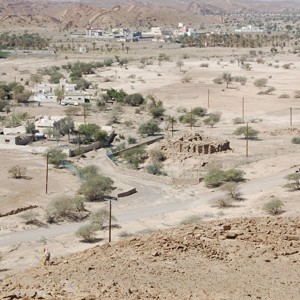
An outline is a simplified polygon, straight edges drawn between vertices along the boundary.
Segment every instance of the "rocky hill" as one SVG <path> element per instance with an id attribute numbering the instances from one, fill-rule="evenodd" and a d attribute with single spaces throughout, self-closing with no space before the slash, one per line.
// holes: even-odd
<path id="1" fill-rule="evenodd" d="M 116 243 L 101 245 L 77 254 L 52 261 L 51 266 L 33 268 L 5 279 L 0 284 L 0 299 L 9 299 L 140 299 L 270 299 L 274 300 L 290 299 L 299 299 L 300 291 L 299 281 L 300 271 L 300 218 L 270 218 L 218 220 L 209 222 L 202 222 L 141 236 L 133 236 Z"/>
<path id="2" fill-rule="evenodd" d="M 220 21 L 219 16 L 228 13 L 275 12 L 294 10 L 300 7 L 300 3 L 292 1 L 278 1 L 274 2 L 262 1 L 226 0 L 228 1 L 218 0 L 209 1 L 205 0 L 183 1 L 178 0 L 174 1 L 165 0 L 142 1 L 135 0 L 125 1 L 120 0 L 108 1 L 101 1 L 89 0 L 85 1 L 71 0 L 59 1 L 61 0 L 0 0 L 0 20 L 3 30 L 31 28 L 66 30 L 79 28 L 84 29 L 87 25 L 98 26 L 104 29 L 117 26 L 136 28 L 148 28 L 152 26 L 165 26 L 163 27 L 176 26 L 180 21 L 189 24 L 199 24 Z"/>

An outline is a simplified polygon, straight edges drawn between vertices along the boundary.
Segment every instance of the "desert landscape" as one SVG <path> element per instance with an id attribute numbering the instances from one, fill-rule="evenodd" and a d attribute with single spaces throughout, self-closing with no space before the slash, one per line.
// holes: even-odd
<path id="1" fill-rule="evenodd" d="M 2 0 L 1 16 L 4 25 L 0 37 L 0 74 L 0 163 L 1 167 L 0 204 L 0 299 L 299 299 L 300 227 L 299 211 L 300 159 L 299 21 L 290 10 L 290 3 L 283 4 L 266 2 L 246 5 L 243 1 L 227 1 L 226 5 L 217 2 L 173 3 L 104 3 L 61 1 L 17 1 L 13 4 Z M 242 9 L 252 11 L 247 24 L 265 21 L 263 29 L 272 28 L 270 33 L 234 33 L 234 28 L 243 18 Z M 155 36 L 147 38 L 157 31 L 148 28 L 154 26 L 174 28 L 178 37 Z M 120 38 L 120 30 L 112 39 L 111 26 L 128 28 Z M 101 37 L 89 36 L 94 28 L 102 24 Z M 263 9 L 276 11 L 279 17 L 273 20 Z M 45 264 L 45 248 L 51 252 L 49 264 Z M 132 32 L 145 32 L 137 42 Z M 77 15 L 77 25 L 65 19 Z M 193 30 L 179 22 L 194 24 Z M 168 19 L 168 6 L 175 13 Z M 30 19 L 29 8 L 35 12 Z M 15 13 L 20 6 L 22 13 Z M 126 10 L 129 16 L 123 20 Z"/>

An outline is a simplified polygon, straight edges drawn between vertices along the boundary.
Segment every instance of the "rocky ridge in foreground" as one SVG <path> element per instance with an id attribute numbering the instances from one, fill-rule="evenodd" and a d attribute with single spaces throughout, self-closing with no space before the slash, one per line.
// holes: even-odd
<path id="1" fill-rule="evenodd" d="M 263 218 L 220 220 L 196 223 L 167 230 L 162 230 L 147 235 L 130 237 L 116 243 L 101 245 L 77 254 L 61 258 L 45 268 L 35 267 L 0 281 L 0 299 L 150 299 L 296 299 L 300 294 L 299 280 L 300 276 L 300 218 L 267 217 Z"/>

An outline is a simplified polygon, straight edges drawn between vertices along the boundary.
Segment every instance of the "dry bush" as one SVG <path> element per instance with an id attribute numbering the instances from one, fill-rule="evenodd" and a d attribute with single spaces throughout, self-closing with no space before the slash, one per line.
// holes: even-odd
<path id="1" fill-rule="evenodd" d="M 226 192 L 227 195 L 232 199 L 237 201 L 241 201 L 242 199 L 240 189 L 238 184 L 234 182 L 227 182 L 222 186 L 222 190 Z"/>
<path id="2" fill-rule="evenodd" d="M 9 173 L 12 174 L 12 177 L 18 179 L 24 178 L 26 174 L 27 169 L 25 168 L 27 167 L 23 167 L 19 165 L 15 165 L 17 166 L 14 166 L 9 169 Z"/>
<path id="3" fill-rule="evenodd" d="M 268 213 L 272 215 L 277 215 L 283 213 L 282 208 L 284 205 L 282 201 L 276 198 L 277 199 L 273 199 L 265 204 L 263 207 L 263 211 L 264 210 Z"/>
<path id="4" fill-rule="evenodd" d="M 233 200 L 230 197 L 226 196 L 221 196 L 218 198 L 214 199 L 213 204 L 214 207 L 221 208 L 227 208 L 231 207 L 232 203 Z"/>

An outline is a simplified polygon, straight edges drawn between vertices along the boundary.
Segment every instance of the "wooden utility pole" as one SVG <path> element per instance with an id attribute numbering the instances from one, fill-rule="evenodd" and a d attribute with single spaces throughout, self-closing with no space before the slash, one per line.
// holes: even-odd
<path id="1" fill-rule="evenodd" d="M 293 123 L 292 114 L 292 107 L 290 107 L 290 125 L 291 127 Z"/>
<path id="2" fill-rule="evenodd" d="M 249 137 L 248 136 L 249 132 L 249 128 L 248 123 L 247 121 L 246 134 L 246 157 L 248 157 L 248 149 L 249 141 L 248 143 Z"/>
<path id="3" fill-rule="evenodd" d="M 210 90 L 208 88 L 208 108 L 210 108 Z"/>
<path id="4" fill-rule="evenodd" d="M 112 212 L 112 208 L 111 199 L 109 202 L 109 242 L 111 242 L 111 224 Z"/>
<path id="5" fill-rule="evenodd" d="M 48 189 L 48 167 L 49 153 L 47 153 L 46 158 L 46 191 L 45 189 L 46 193 L 47 195 Z"/>
<path id="6" fill-rule="evenodd" d="M 117 201 L 118 198 L 117 197 L 108 196 L 104 197 L 105 202 L 106 201 L 109 201 L 109 242 L 111 242 L 111 235 L 112 219 L 112 200 Z"/>
<path id="7" fill-rule="evenodd" d="M 244 100 L 244 96 L 242 99 L 242 118 L 244 121 L 244 112 L 245 106 L 244 103 L 245 105 Z"/>
<path id="8" fill-rule="evenodd" d="M 86 124 L 86 108 L 85 104 L 83 104 L 84 112 L 84 124 Z"/>
<path id="9" fill-rule="evenodd" d="M 174 130 L 173 126 L 174 128 L 174 123 L 172 119 L 171 124 L 172 129 L 171 127 L 172 133 L 172 139 L 173 137 L 173 132 Z"/>
<path id="10" fill-rule="evenodd" d="M 191 109 L 191 116 L 190 125 L 192 131 L 193 125 L 193 116 L 192 107 Z"/>

